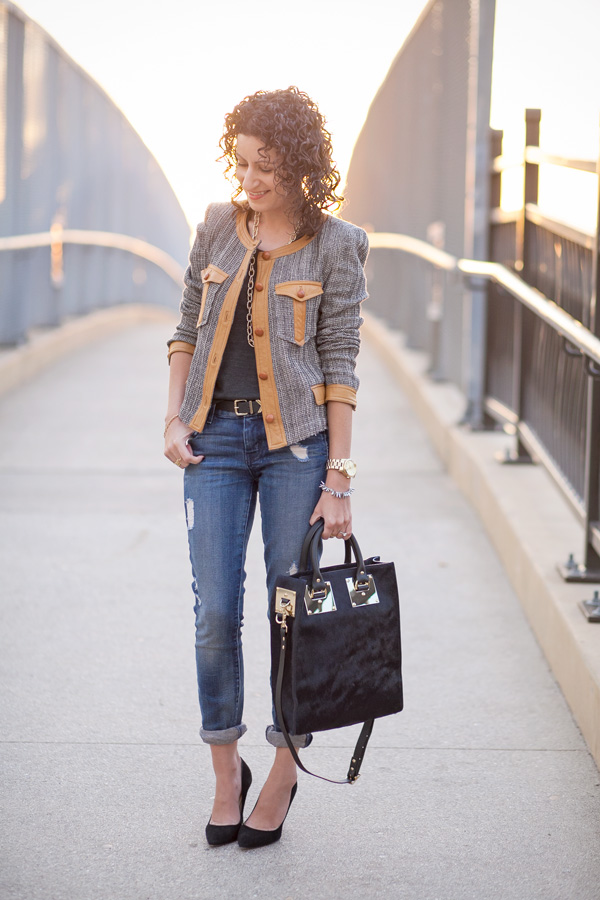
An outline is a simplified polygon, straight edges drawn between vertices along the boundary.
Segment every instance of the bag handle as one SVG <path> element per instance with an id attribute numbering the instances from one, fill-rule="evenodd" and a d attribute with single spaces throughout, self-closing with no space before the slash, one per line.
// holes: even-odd
<path id="1" fill-rule="evenodd" d="M 305 773 L 334 784 L 353 784 L 358 779 L 362 763 L 374 724 L 374 719 L 370 719 L 364 723 L 354 750 L 346 779 L 336 780 L 325 777 L 312 772 L 305 767 L 301 761 L 293 744 L 284 720 L 282 708 L 282 689 L 285 665 L 287 640 L 287 626 L 284 618 L 281 624 L 280 633 L 281 638 L 280 647 L 280 654 L 275 696 L 275 705 L 278 722 L 287 745 L 296 764 Z"/>
<path id="2" fill-rule="evenodd" d="M 299 571 L 302 572 L 306 571 L 308 567 L 309 554 L 312 541 L 316 533 L 319 532 L 319 536 L 316 541 L 320 540 L 324 525 L 324 521 L 321 517 L 311 526 L 304 539 L 300 557 Z"/>
<path id="3" fill-rule="evenodd" d="M 319 541 L 321 536 L 324 524 L 321 517 L 311 526 L 304 539 L 300 557 L 299 571 L 302 572 L 306 571 L 308 567 L 310 548 L 314 535 L 319 531 Z M 350 537 L 345 540 L 345 553 L 344 564 L 349 565 L 352 561 L 352 553 L 353 545 Z"/>
<path id="4" fill-rule="evenodd" d="M 319 551 L 319 544 L 324 526 L 323 520 L 319 519 L 310 529 L 305 539 L 302 554 L 307 547 L 307 556 L 310 551 L 310 557 L 312 573 L 312 592 L 318 591 L 323 585 L 323 578 L 320 570 Z M 351 563 L 351 552 L 353 551 L 357 567 L 354 579 L 357 589 L 367 586 L 368 582 L 363 556 L 355 536 L 351 534 L 349 538 L 345 540 L 345 566 Z M 301 566 L 300 571 L 305 571 L 305 567 Z M 301 565 L 303 560 L 301 557 Z"/>

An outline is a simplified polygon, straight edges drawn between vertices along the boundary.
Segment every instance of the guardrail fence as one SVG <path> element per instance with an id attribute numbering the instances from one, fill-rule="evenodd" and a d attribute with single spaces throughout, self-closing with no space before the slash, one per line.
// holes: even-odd
<path id="1" fill-rule="evenodd" d="M 560 569 L 567 580 L 600 580 L 600 362 L 586 354 L 577 342 L 572 342 L 551 323 L 543 320 L 493 283 L 488 287 L 488 315 L 486 355 L 485 412 L 496 421 L 513 426 L 517 439 L 515 460 L 536 456 L 545 465 L 572 504 L 586 530 L 586 545 L 583 562 L 578 565 L 572 558 Z M 499 208 L 500 178 L 506 164 L 501 154 L 502 133 L 495 133 L 492 169 L 494 207 L 490 215 L 490 257 L 519 273 L 522 279 L 581 324 L 590 336 L 600 337 L 600 319 L 597 306 L 598 284 L 598 227 L 595 235 L 584 233 L 544 215 L 538 207 L 539 166 L 544 163 L 579 171 L 596 172 L 596 161 L 567 159 L 539 151 L 541 110 L 527 110 L 524 158 L 524 203 L 521 211 L 508 215 Z"/>
<path id="2" fill-rule="evenodd" d="M 516 435 L 516 448 L 506 461 L 540 459 L 569 499 L 586 530 L 582 561 L 570 558 L 560 571 L 567 580 L 600 581 L 600 312 L 598 308 L 598 232 L 588 235 L 544 215 L 538 206 L 539 165 L 550 164 L 596 174 L 596 161 L 567 160 L 541 152 L 539 145 L 540 110 L 528 110 L 524 160 L 524 186 L 522 210 L 508 214 L 500 208 L 502 172 L 509 162 L 502 157 L 502 134 L 488 129 L 495 0 L 430 0 L 402 48 L 372 104 L 353 153 L 348 176 L 346 217 L 369 230 L 372 250 L 369 261 L 369 307 L 406 334 L 407 346 L 429 351 L 431 377 L 452 380 L 463 390 L 467 401 L 465 423 L 474 428 L 502 426 Z M 600 622 L 600 599 L 594 613 Z"/>
<path id="3" fill-rule="evenodd" d="M 81 69 L 43 29 L 7 0 L 0 0 L 0 346 L 22 343 L 31 328 L 56 325 L 67 318 L 121 302 L 156 303 L 177 306 L 181 292 L 181 278 L 189 245 L 190 229 L 183 212 L 162 170 L 131 125 L 102 89 Z"/>
<path id="4" fill-rule="evenodd" d="M 528 462 L 534 458 L 544 464 L 572 505 L 585 530 L 583 561 L 577 563 L 572 554 L 558 569 L 567 581 L 600 582 L 600 322 L 597 308 L 599 263 L 598 227 L 595 235 L 584 233 L 542 214 L 538 206 L 539 165 L 545 162 L 589 172 L 597 170 L 595 162 L 564 159 L 539 152 L 540 110 L 528 110 L 524 162 L 524 201 L 522 210 L 508 214 L 499 208 L 501 173 L 506 164 L 501 155 L 501 132 L 492 135 L 491 202 L 489 245 L 491 262 L 456 257 L 412 236 L 389 233 L 370 234 L 371 247 L 400 250 L 399 261 L 407 257 L 431 268 L 428 301 L 435 304 L 439 314 L 432 318 L 431 335 L 424 348 L 435 352 L 439 330 L 444 330 L 445 285 L 459 276 L 487 281 L 487 326 L 484 347 L 484 388 L 481 406 L 489 428 L 498 422 L 516 435 L 516 449 L 503 462 Z M 596 599 L 582 606 L 590 621 L 600 621 L 600 599 Z M 463 366 L 471 365 L 470 359 L 463 356 Z"/>

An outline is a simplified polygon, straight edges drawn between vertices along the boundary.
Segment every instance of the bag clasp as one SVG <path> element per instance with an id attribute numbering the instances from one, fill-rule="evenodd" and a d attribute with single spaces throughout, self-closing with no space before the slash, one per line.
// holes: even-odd
<path id="1" fill-rule="evenodd" d="M 285 588 L 277 587 L 276 592 L 275 602 L 276 622 L 287 630 L 286 621 L 287 617 L 293 618 L 295 616 L 296 596 L 296 592 Z"/>
<path id="2" fill-rule="evenodd" d="M 322 586 L 312 588 L 307 584 L 305 590 L 304 600 L 308 615 L 312 615 L 336 611 L 337 609 L 331 584 L 330 582 L 322 582 Z"/>
<path id="3" fill-rule="evenodd" d="M 349 595 L 353 607 L 376 604 L 380 602 L 378 597 L 376 585 L 372 574 L 368 574 L 362 573 L 358 578 L 354 579 L 350 577 L 346 578 L 346 582 Z"/>

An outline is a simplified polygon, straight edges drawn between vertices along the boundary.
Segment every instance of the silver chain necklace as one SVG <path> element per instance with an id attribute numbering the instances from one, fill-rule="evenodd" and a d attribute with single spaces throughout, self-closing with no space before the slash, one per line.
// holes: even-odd
<path id="1" fill-rule="evenodd" d="M 256 270 L 256 260 L 258 249 L 257 247 L 252 254 L 249 267 L 248 280 L 247 300 L 246 304 L 247 308 L 246 318 L 247 332 L 247 340 L 249 345 L 254 348 L 254 344 L 252 320 L 252 309 Z M 254 243 L 257 239 L 260 219 L 260 212 L 254 212 L 252 239 Z M 297 231 L 295 230 L 287 244 L 293 243 L 297 238 Z"/>
<path id="2" fill-rule="evenodd" d="M 249 345 L 254 348 L 254 343 L 252 321 L 252 308 L 256 267 L 257 247 L 251 257 L 249 271 L 247 297 L 247 312 L 246 316 L 247 332 L 247 340 Z M 260 212 L 254 212 L 252 241 L 256 241 L 258 235 L 258 231 L 260 219 Z"/>

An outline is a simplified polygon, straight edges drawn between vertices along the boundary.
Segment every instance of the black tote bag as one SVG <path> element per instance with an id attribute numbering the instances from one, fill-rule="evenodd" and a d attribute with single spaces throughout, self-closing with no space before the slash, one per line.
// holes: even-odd
<path id="1" fill-rule="evenodd" d="M 344 564 L 320 568 L 318 552 L 324 523 L 320 519 L 309 531 L 304 541 L 298 574 L 279 576 L 270 603 L 271 641 L 271 685 L 279 726 L 298 765 L 307 772 L 296 753 L 289 735 L 328 730 L 361 723 L 363 727 L 347 777 L 341 784 L 356 780 L 375 718 L 398 713 L 403 707 L 399 602 L 394 563 L 382 563 L 378 556 L 364 560 L 356 538 L 352 535 L 346 542 L 346 556 Z"/>

